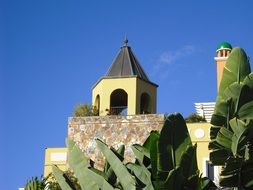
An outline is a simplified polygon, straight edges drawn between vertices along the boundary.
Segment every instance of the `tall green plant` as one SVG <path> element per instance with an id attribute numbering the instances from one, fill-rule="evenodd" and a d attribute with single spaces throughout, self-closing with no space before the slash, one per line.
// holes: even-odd
<path id="1" fill-rule="evenodd" d="M 211 141 L 209 144 L 209 149 L 211 150 L 210 159 L 214 165 L 219 165 L 223 166 L 220 176 L 220 185 L 228 187 L 236 187 L 240 189 L 252 189 L 253 187 L 253 129 L 253 73 L 250 73 L 250 66 L 248 58 L 243 49 L 239 48 L 234 48 L 231 53 L 224 68 L 223 74 L 219 89 L 214 113 L 211 122 L 212 126 L 210 132 Z"/>
<path id="2" fill-rule="evenodd" d="M 135 164 L 140 166 L 144 166 L 150 171 L 152 184 L 156 190 L 164 189 L 208 189 L 215 186 L 208 178 L 201 178 L 199 175 L 199 171 L 197 165 L 196 150 L 197 146 L 192 144 L 185 122 L 183 118 L 180 114 L 171 114 L 173 115 L 166 116 L 164 124 L 160 134 L 155 131 L 151 132 L 150 136 L 146 141 L 143 146 L 137 144 L 132 146 L 133 151 L 137 159 Z"/>

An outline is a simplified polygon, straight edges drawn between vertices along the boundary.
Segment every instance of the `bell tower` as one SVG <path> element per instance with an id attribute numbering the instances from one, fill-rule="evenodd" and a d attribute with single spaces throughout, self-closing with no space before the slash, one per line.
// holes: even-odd
<path id="1" fill-rule="evenodd" d="M 118 54 L 114 60 L 105 76 L 101 77 L 96 84 L 92 87 L 92 105 L 98 109 L 100 116 L 107 115 L 126 115 L 147 114 L 151 114 L 156 113 L 156 107 L 157 89 L 158 85 L 150 81 L 130 47 L 127 38 L 124 41 L 124 45 L 120 49 Z"/>
<path id="2" fill-rule="evenodd" d="M 232 47 L 230 43 L 226 42 L 223 42 L 217 47 L 216 52 L 216 57 L 214 58 L 216 62 L 217 66 L 217 89 L 219 89 L 219 85 L 222 77 L 223 69 L 226 63 L 228 57 L 232 50 Z"/>

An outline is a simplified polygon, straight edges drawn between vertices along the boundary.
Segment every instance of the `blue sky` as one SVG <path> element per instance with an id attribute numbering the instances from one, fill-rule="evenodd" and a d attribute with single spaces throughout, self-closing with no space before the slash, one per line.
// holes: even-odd
<path id="1" fill-rule="evenodd" d="M 151 80 L 159 85 L 158 92 L 158 113 L 181 112 L 185 117 L 194 111 L 194 102 L 214 101 L 216 94 L 216 68 L 214 61 L 216 47 L 223 41 L 228 41 L 234 46 L 241 46 L 249 56 L 253 57 L 252 38 L 253 2 L 249 0 L 241 1 L 220 1 L 216 0 L 208 1 L 197 0 L 187 1 L 155 1 L 133 0 L 123 1 L 115 0 L 101 1 L 95 0 L 91 1 L 39 0 L 34 1 L 2 0 L 0 4 L 0 141 L 1 148 L 0 165 L 0 189 L 16 189 L 23 186 L 29 177 L 43 175 L 44 151 L 45 147 L 59 147 L 64 146 L 64 141 L 67 134 L 67 118 L 72 115 L 74 106 L 80 103 L 91 103 L 91 87 L 108 69 L 123 43 L 124 35 L 128 35 L 129 43 L 142 65 Z"/>

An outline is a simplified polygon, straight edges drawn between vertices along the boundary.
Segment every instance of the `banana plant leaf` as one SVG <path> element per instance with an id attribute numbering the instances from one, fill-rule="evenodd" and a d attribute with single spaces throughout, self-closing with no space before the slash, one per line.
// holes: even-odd
<path id="1" fill-rule="evenodd" d="M 226 149 L 222 148 L 224 149 L 216 149 L 209 153 L 211 154 L 209 156 L 212 163 L 212 164 L 222 166 L 220 165 L 224 165 L 224 164 L 228 158 L 231 154 L 229 154 L 229 153 Z"/>
<path id="2" fill-rule="evenodd" d="M 150 159 L 150 150 L 145 147 L 138 144 L 135 144 L 131 146 L 131 148 L 137 160 L 141 163 L 145 162 L 144 161 L 145 156 L 146 157 Z"/>
<path id="3" fill-rule="evenodd" d="M 218 121 L 222 124 L 217 124 L 218 119 L 214 117 L 218 115 L 227 118 L 228 114 L 230 119 L 231 118 L 233 117 L 229 116 L 231 115 L 231 110 L 229 114 L 228 107 L 232 105 L 227 105 L 227 99 L 229 95 L 225 93 L 225 92 L 227 88 L 228 87 L 234 83 L 240 84 L 250 73 L 250 66 L 247 55 L 246 54 L 242 48 L 237 47 L 232 49 L 232 51 L 228 58 L 225 66 L 223 71 L 223 75 L 220 84 L 214 112 L 214 116 L 213 114 L 211 121 L 211 124 L 218 126 L 222 126 L 229 122 L 227 120 L 227 122 L 223 120 Z M 234 112 L 232 113 L 235 113 L 238 104 L 234 102 L 230 102 L 230 104 L 233 104 L 233 108 Z"/>
<path id="4" fill-rule="evenodd" d="M 84 168 L 84 171 L 83 171 L 86 175 L 90 181 L 94 181 L 95 183 L 99 188 L 99 190 L 114 190 L 114 188 L 106 181 L 104 177 L 100 175 L 95 172 L 94 172 L 88 168 Z"/>
<path id="5" fill-rule="evenodd" d="M 89 167 L 90 170 L 99 175 L 103 177 L 104 179 L 108 181 L 108 177 L 105 172 L 102 171 L 93 167 Z"/>
<path id="6" fill-rule="evenodd" d="M 243 83 L 249 87 L 251 89 L 253 89 L 253 73 L 251 73 L 247 76 L 246 76 L 243 82 Z"/>
<path id="7" fill-rule="evenodd" d="M 229 150 L 227 151 L 231 151 L 232 140 L 233 134 L 229 129 L 225 127 L 221 127 L 221 128 L 218 133 L 216 138 L 216 142 L 220 144 L 223 148 Z"/>
<path id="8" fill-rule="evenodd" d="M 232 139 L 231 149 L 234 156 L 239 156 L 239 154 L 238 150 L 242 150 L 240 149 L 245 148 L 246 144 L 244 142 L 243 144 L 241 143 L 242 139 L 245 139 L 245 137 L 248 127 L 247 129 L 246 123 L 236 118 L 235 118 L 231 120 L 230 121 L 230 125 L 234 133 Z M 242 156 L 245 154 L 241 155 Z M 242 146 L 244 147 L 241 147 Z"/>
<path id="9" fill-rule="evenodd" d="M 181 167 L 177 167 L 174 169 L 170 170 L 169 174 L 168 175 L 166 180 L 165 181 L 161 180 L 158 180 L 156 183 L 156 189 L 159 190 L 166 190 L 171 189 L 175 190 L 178 189 L 183 189 L 183 186 L 185 179 L 183 175 L 183 172 Z"/>
<path id="10" fill-rule="evenodd" d="M 245 189 L 253 189 L 253 177 L 252 179 L 253 173 L 253 160 L 247 160 L 242 169 L 242 184 L 243 184 Z"/>
<path id="11" fill-rule="evenodd" d="M 135 183 L 136 185 L 136 183 L 133 177 L 128 171 L 124 165 L 112 151 L 101 141 L 97 139 L 96 142 L 99 148 L 103 154 L 113 170 L 118 178 L 119 181 L 123 188 L 123 189 L 128 190 L 135 190 L 136 188 Z"/>
<path id="12" fill-rule="evenodd" d="M 253 101 L 251 101 L 243 105 L 240 109 L 238 113 L 238 117 L 242 120 L 248 119 L 252 119 L 253 121 Z"/>
<path id="13" fill-rule="evenodd" d="M 155 181 L 158 179 L 158 144 L 159 138 L 155 138 L 153 142 L 150 146 L 150 152 L 151 168 L 151 176 L 154 182 Z"/>
<path id="14" fill-rule="evenodd" d="M 69 164 L 75 167 L 72 169 L 79 168 L 77 167 L 82 168 L 88 167 L 90 166 L 89 161 L 89 159 L 85 157 L 83 153 L 80 148 L 76 145 L 75 146 L 75 142 L 71 140 L 67 139 L 66 138 L 66 143 L 68 150 L 69 158 L 68 156 L 69 160 Z"/>
<path id="15" fill-rule="evenodd" d="M 142 164 L 141 163 L 138 165 L 139 164 L 129 163 L 126 165 L 128 169 L 132 171 L 134 174 L 140 181 L 146 185 L 143 189 L 144 190 L 154 190 L 154 188 L 152 184 L 151 178 L 151 174 L 147 168 Z"/>
<path id="16" fill-rule="evenodd" d="M 200 176 L 198 180 L 197 186 L 196 190 L 206 190 L 217 189 L 214 183 L 209 178 Z"/>
<path id="17" fill-rule="evenodd" d="M 67 139 L 66 142 L 68 149 L 68 157 L 70 166 L 73 170 L 79 182 L 82 189 L 83 190 L 91 190 L 89 189 L 95 190 L 99 190 L 99 187 L 94 181 L 90 180 L 89 176 L 87 172 L 85 172 L 85 169 L 89 167 L 89 161 L 84 155 L 77 145 L 74 145 L 74 142 L 70 140 Z"/>
<path id="18" fill-rule="evenodd" d="M 53 165 L 52 168 L 53 174 L 55 178 L 59 184 L 62 190 L 74 190 L 76 189 L 72 186 L 74 185 L 70 185 L 70 181 L 68 181 L 68 179 L 64 176 L 64 172 L 60 170 L 57 166 Z"/>
<path id="19" fill-rule="evenodd" d="M 241 95 L 243 86 L 242 84 L 239 84 L 235 82 L 233 83 L 227 87 L 224 91 L 224 96 L 225 100 L 227 100 L 231 98 L 232 106 L 232 110 L 230 110 L 230 115 L 234 115 L 234 113 L 236 113 L 238 109 Z"/>
<path id="20" fill-rule="evenodd" d="M 180 163 L 180 167 L 182 167 L 182 171 L 183 175 L 186 179 L 190 177 L 199 173 L 198 167 L 197 164 L 196 152 L 197 148 L 197 144 L 193 145 L 195 146 L 188 146 L 187 148 L 182 155 Z"/>
<path id="21" fill-rule="evenodd" d="M 160 137 L 158 143 L 158 151 L 157 158 L 158 164 L 157 162 L 158 176 L 159 178 L 165 180 L 167 177 L 169 172 L 177 166 L 179 166 L 182 154 L 190 144 L 191 146 L 192 144 L 187 128 L 184 118 L 179 114 L 178 113 L 176 114 L 172 114 L 168 116 L 165 120 L 165 122 L 160 134 Z"/>
<path id="22" fill-rule="evenodd" d="M 239 84 L 235 82 L 229 86 L 225 89 L 224 93 L 224 97 L 222 97 L 226 99 L 220 99 L 216 106 L 216 112 L 213 116 L 211 122 L 214 125 L 222 126 L 226 124 L 227 121 L 219 117 L 222 117 L 230 119 L 231 119 L 236 116 L 237 116 L 240 109 L 244 105 L 249 102 L 253 100 L 253 92 L 248 86 L 243 84 L 244 83 Z M 216 122 L 219 121 L 220 123 Z"/>
<path id="23" fill-rule="evenodd" d="M 252 113 L 252 109 L 250 113 L 250 110 L 248 110 L 253 108 L 248 106 L 246 107 L 244 106 L 253 101 L 253 89 L 249 89 L 251 88 L 243 82 L 241 83 L 234 82 L 224 90 L 224 94 L 223 99 L 218 99 L 220 100 L 216 102 L 216 109 L 214 114 L 212 117 L 211 124 L 220 126 L 225 125 L 226 121 L 220 117 L 229 117 L 229 119 L 231 119 L 236 116 L 237 116 L 241 119 L 250 118 L 252 118 L 250 114 Z M 248 78 L 246 78 L 249 84 L 249 78 L 248 76 L 247 76 Z M 247 113 L 249 115 L 244 115 Z"/>
<path id="24" fill-rule="evenodd" d="M 233 132 L 231 148 L 233 155 L 228 156 L 228 159 L 224 160 L 225 165 L 222 170 L 220 180 L 220 185 L 228 187 L 242 187 L 246 189 L 249 189 L 253 187 L 253 160 L 252 156 L 245 156 L 251 154 L 253 149 L 248 147 L 248 142 L 252 141 L 253 137 L 253 121 L 251 120 L 245 122 L 236 118 L 230 120 L 230 125 Z M 221 155 L 216 155 L 214 160 L 220 160 Z M 214 153 L 214 152 L 210 153 L 211 160 Z"/>
<path id="25" fill-rule="evenodd" d="M 230 155 L 232 155 L 232 151 L 231 150 L 233 133 L 225 127 L 221 127 L 217 134 L 216 138 L 213 139 L 209 144 L 209 149 L 213 151 L 210 152 L 210 159 L 213 164 L 218 165 L 224 165 L 225 162 Z M 212 126 L 211 130 L 213 128 Z"/>
<path id="26" fill-rule="evenodd" d="M 213 140 L 215 139 L 222 125 L 213 125 L 210 129 L 210 139 Z M 218 120 L 220 120 L 221 117 L 217 115 L 218 116 L 214 116 L 213 114 L 212 119 L 214 118 Z M 223 121 L 226 122 L 226 118 L 225 117 Z"/>
<path id="27" fill-rule="evenodd" d="M 150 148 L 154 141 L 157 141 L 155 140 L 159 139 L 160 135 L 158 131 L 151 131 L 149 136 L 146 140 L 143 145 L 143 147 L 148 148 L 146 149 L 150 150 Z"/>
<path id="28" fill-rule="evenodd" d="M 228 101 L 222 99 L 218 102 L 217 100 L 216 102 L 215 109 L 216 109 L 214 114 L 212 116 L 211 120 L 211 124 L 215 126 L 222 126 L 227 123 L 228 107 L 229 109 Z"/>
<path id="29" fill-rule="evenodd" d="M 160 136 L 159 132 L 157 131 L 151 131 L 149 136 L 144 143 L 143 146 L 134 145 L 134 147 L 132 147 L 132 149 L 138 161 L 142 163 L 148 168 L 152 167 L 151 164 L 151 158 L 150 154 L 152 151 L 151 152 L 151 146 L 156 145 L 158 140 Z M 157 152 L 157 147 L 153 147 L 152 148 L 153 149 L 155 148 L 155 152 Z M 154 159 L 154 154 L 153 157 Z M 157 167 L 156 165 L 155 167 Z M 156 161 L 155 162 L 156 164 Z"/>
<path id="30" fill-rule="evenodd" d="M 116 150 L 115 148 L 111 147 L 110 148 L 113 153 L 122 161 L 124 160 L 124 157 L 125 147 L 126 146 L 122 145 Z"/>
<path id="31" fill-rule="evenodd" d="M 241 180 L 241 170 L 243 162 L 242 159 L 237 158 L 230 158 L 226 161 L 226 165 L 222 168 L 220 176 L 220 185 L 226 187 L 242 187 Z"/>
<path id="32" fill-rule="evenodd" d="M 231 84 L 224 90 L 224 98 L 225 100 L 231 97 L 233 99 L 238 99 L 238 98 L 240 95 L 240 93 L 243 85 L 244 84 L 235 82 Z"/>
<path id="33" fill-rule="evenodd" d="M 65 140 L 66 145 L 68 149 L 68 151 L 71 151 L 76 144 L 75 141 L 71 140 L 67 138 Z"/>
<path id="34" fill-rule="evenodd" d="M 249 102 L 253 101 L 253 90 L 248 87 L 250 86 L 244 85 L 243 84 L 239 98 L 238 105 L 236 111 L 237 114 L 238 112 L 238 111 L 241 107 Z"/>
<path id="35" fill-rule="evenodd" d="M 115 186 L 115 185 L 117 181 L 117 177 L 114 172 L 107 160 L 106 159 L 104 170 L 105 171 L 101 174 L 106 176 L 106 178 L 111 185 Z M 122 145 L 116 150 L 112 147 L 110 148 L 117 157 L 122 161 L 124 160 L 124 157 L 125 147 L 126 146 Z"/>
<path id="36" fill-rule="evenodd" d="M 242 48 L 236 47 L 234 47 L 227 60 L 226 64 L 224 68 L 222 77 L 219 88 L 218 101 L 221 99 L 225 99 L 224 97 L 224 93 L 225 89 L 233 83 L 235 82 L 239 83 L 243 81 L 247 75 L 249 75 L 251 71 L 249 61 L 247 56 L 245 52 Z"/>

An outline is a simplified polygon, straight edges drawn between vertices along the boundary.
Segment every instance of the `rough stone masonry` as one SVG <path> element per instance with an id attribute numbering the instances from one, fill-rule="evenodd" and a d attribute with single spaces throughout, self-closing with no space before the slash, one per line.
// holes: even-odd
<path id="1" fill-rule="evenodd" d="M 131 149 L 131 145 L 136 143 L 143 144 L 151 131 L 156 130 L 160 131 L 162 127 L 164 119 L 164 114 L 149 114 L 147 115 L 135 115 L 121 116 L 117 115 L 103 116 L 79 117 L 70 117 L 68 120 L 68 137 L 76 142 L 84 153 L 85 156 L 95 161 L 95 166 L 99 168 L 103 167 L 104 161 L 103 156 L 97 147 L 95 140 L 97 138 L 101 140 L 109 146 L 112 146 L 116 149 L 123 144 L 125 145 L 125 162 L 133 161 L 134 159 L 133 153 Z"/>

